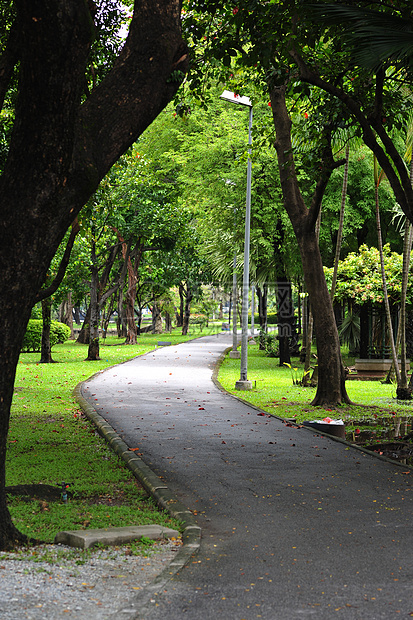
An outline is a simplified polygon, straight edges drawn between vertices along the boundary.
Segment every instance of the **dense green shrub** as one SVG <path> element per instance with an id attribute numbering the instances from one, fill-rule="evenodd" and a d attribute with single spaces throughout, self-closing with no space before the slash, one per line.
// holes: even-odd
<path id="1" fill-rule="evenodd" d="M 277 320 L 277 314 L 278 313 L 274 312 L 272 313 L 268 313 L 267 316 L 267 325 L 276 325 L 278 321 Z M 254 313 L 254 323 L 255 325 L 259 325 L 259 315 L 258 313 Z M 249 321 L 251 321 L 251 313 L 249 313 Z"/>
<path id="2" fill-rule="evenodd" d="M 57 338 L 57 343 L 61 344 L 70 338 L 71 334 L 71 330 L 69 326 L 63 323 L 56 321 L 51 321 L 51 333 L 53 332 Z"/>
<path id="3" fill-rule="evenodd" d="M 22 352 L 38 352 L 41 350 L 42 320 L 38 319 L 30 319 L 27 328 L 23 341 Z M 50 341 L 51 347 L 58 343 L 62 343 L 69 339 L 71 334 L 70 328 L 64 324 L 56 321 L 52 321 L 50 331 Z"/>
<path id="4" fill-rule="evenodd" d="M 278 339 L 276 333 L 267 333 L 260 328 L 259 335 L 260 348 L 264 349 L 266 356 L 271 357 L 278 357 L 279 355 Z"/>

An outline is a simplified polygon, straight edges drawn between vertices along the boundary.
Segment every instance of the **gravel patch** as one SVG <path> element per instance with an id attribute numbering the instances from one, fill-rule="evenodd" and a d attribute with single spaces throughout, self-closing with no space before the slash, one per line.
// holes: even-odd
<path id="1" fill-rule="evenodd" d="M 169 565 L 181 546 L 181 541 L 171 541 L 157 543 L 147 551 L 147 555 L 132 555 L 130 546 L 118 547 L 100 550 L 81 551 L 62 545 L 44 545 L 31 548 L 23 552 L 11 553 L 0 552 L 0 617 L 4 620 L 15 620 L 23 618 L 55 620 L 63 618 L 75 618 L 79 620 L 102 620 L 124 607 L 126 602 L 141 590 Z"/>

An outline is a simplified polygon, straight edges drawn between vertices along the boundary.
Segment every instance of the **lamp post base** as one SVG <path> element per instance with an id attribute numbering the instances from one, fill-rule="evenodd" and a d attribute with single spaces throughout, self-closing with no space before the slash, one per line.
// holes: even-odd
<path id="1" fill-rule="evenodd" d="M 235 350 L 231 350 L 229 353 L 229 357 L 233 359 L 239 359 L 241 357 L 241 353 L 239 351 Z"/>
<path id="2" fill-rule="evenodd" d="M 248 380 L 237 380 L 235 384 L 235 389 L 237 390 L 241 390 L 245 391 L 253 389 L 252 388 L 252 381 Z"/>

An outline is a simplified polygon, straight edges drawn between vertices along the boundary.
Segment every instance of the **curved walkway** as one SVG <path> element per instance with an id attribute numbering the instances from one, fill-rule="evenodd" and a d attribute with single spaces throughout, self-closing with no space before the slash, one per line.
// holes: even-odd
<path id="1" fill-rule="evenodd" d="M 201 550 L 173 578 L 135 600 L 136 618 L 164 619 L 283 620 L 299 618 L 391 619 L 413 616 L 413 496 L 411 490 L 412 477 L 402 468 L 301 428 L 291 427 L 279 420 L 263 414 L 218 389 L 211 380 L 212 370 L 219 357 L 232 342 L 229 334 L 202 338 L 177 346 L 163 348 L 101 373 L 83 385 L 83 395 L 125 441 L 170 488 L 173 495 L 192 511 L 202 529 Z M 123 617 L 131 617 L 131 610 L 125 606 Z"/>

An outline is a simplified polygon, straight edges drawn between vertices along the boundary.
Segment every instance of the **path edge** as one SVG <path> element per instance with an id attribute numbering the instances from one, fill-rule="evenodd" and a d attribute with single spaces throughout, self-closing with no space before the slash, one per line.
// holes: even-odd
<path id="1" fill-rule="evenodd" d="M 315 435 L 320 435 L 339 443 L 346 445 L 347 447 L 363 453 L 368 456 L 381 460 L 397 467 L 406 469 L 413 470 L 413 466 L 400 463 L 385 456 L 369 450 L 363 447 L 352 443 L 346 440 L 313 428 L 301 425 L 291 420 L 263 410 L 255 405 L 240 397 L 230 392 L 223 387 L 218 378 L 220 368 L 228 353 L 232 348 L 232 346 L 226 349 L 219 357 L 214 367 L 212 378 L 214 385 L 220 390 L 237 400 L 246 404 L 255 410 L 271 417 L 273 417 L 283 422 L 312 433 Z"/>
<path id="2" fill-rule="evenodd" d="M 77 384 L 73 391 L 73 395 L 85 415 L 94 426 L 101 437 L 105 440 L 112 451 L 122 459 L 131 472 L 154 500 L 159 508 L 165 510 L 173 517 L 183 522 L 184 526 L 182 536 L 183 545 L 175 557 L 162 572 L 143 588 L 141 593 L 126 602 L 127 608 L 134 607 L 133 601 L 137 601 L 144 594 L 150 596 L 162 587 L 180 570 L 189 563 L 190 559 L 200 551 L 202 531 L 191 511 L 175 498 L 167 486 L 150 468 L 143 460 L 132 451 L 111 426 L 93 407 L 84 397 L 81 391 L 84 384 L 94 378 L 91 377 Z M 113 616 L 123 612 L 125 617 L 130 613 L 138 612 L 138 608 L 126 609 L 120 610 Z M 142 611 L 143 606 L 139 604 L 139 611 Z"/>

